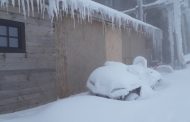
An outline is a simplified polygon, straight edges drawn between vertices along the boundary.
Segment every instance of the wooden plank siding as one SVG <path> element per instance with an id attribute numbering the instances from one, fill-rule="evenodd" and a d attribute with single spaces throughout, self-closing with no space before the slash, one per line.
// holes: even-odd
<path id="1" fill-rule="evenodd" d="M 0 9 L 0 19 L 6 19 L 15 21 L 24 22 L 25 24 L 26 48 L 26 53 L 0 53 L 0 114 L 2 113 L 13 112 L 17 111 L 48 103 L 57 99 L 57 94 L 55 80 L 56 80 L 55 73 L 56 75 L 55 64 L 55 54 L 56 52 L 54 38 L 54 34 L 52 24 L 49 20 L 41 19 L 37 16 L 38 17 L 31 17 L 24 20 L 24 16 L 20 15 L 16 8 L 10 8 L 8 12 Z"/>
<path id="2" fill-rule="evenodd" d="M 92 21 L 92 23 L 75 21 L 69 17 L 66 16 L 52 24 L 48 19 L 41 19 L 38 15 L 24 19 L 24 16 L 20 15 L 14 7 L 7 12 L 0 9 L 0 19 L 6 19 L 13 20 L 25 23 L 26 39 L 26 53 L 0 53 L 0 114 L 3 113 L 12 112 L 33 107 L 57 100 L 57 98 L 61 98 L 85 91 L 86 91 L 86 82 L 90 74 L 94 69 L 103 65 L 105 61 L 109 60 L 114 61 L 121 61 L 130 64 L 133 58 L 138 55 L 141 55 L 149 58 L 151 55 L 151 44 L 149 39 L 146 35 L 140 34 L 134 31 L 120 30 L 113 30 L 109 22 L 104 25 L 99 21 Z"/>
<path id="3" fill-rule="evenodd" d="M 121 29 L 121 30 L 117 29 L 113 30 L 112 26 L 109 24 L 102 25 L 102 23 L 97 21 L 93 21 L 92 23 L 78 22 L 79 21 L 74 22 L 71 18 L 65 16 L 62 20 L 58 20 L 55 25 L 56 35 L 56 47 L 58 51 L 57 56 L 57 67 L 56 71 L 57 77 L 57 85 L 59 88 L 59 95 L 62 97 L 66 97 L 70 95 L 86 91 L 86 82 L 90 74 L 94 69 L 103 65 L 105 61 L 118 61 L 126 63 L 131 64 L 133 59 L 137 56 L 144 56 L 150 61 L 152 53 L 151 38 L 144 34 L 133 31 L 125 30 Z"/>

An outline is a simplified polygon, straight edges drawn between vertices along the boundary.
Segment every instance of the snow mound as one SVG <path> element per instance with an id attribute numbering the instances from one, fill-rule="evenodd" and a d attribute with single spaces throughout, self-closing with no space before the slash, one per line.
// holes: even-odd
<path id="1" fill-rule="evenodd" d="M 87 83 L 87 87 L 93 94 L 110 98 L 115 99 L 129 100 L 138 98 L 136 96 L 146 97 L 152 95 L 154 87 L 158 85 L 156 84 L 161 80 L 161 76 L 160 73 L 150 68 L 145 67 L 147 63 L 145 58 L 135 58 L 137 59 L 141 59 L 134 62 L 138 62 L 140 61 L 140 63 L 134 63 L 137 65 L 127 65 L 122 63 L 116 62 L 112 62 L 110 61 L 105 63 L 104 66 L 100 67 L 93 71 L 89 78 L 88 79 Z M 142 64 L 141 62 L 142 60 L 143 62 Z"/>
<path id="2" fill-rule="evenodd" d="M 144 57 L 140 56 L 136 57 L 133 61 L 133 65 L 139 65 L 145 68 L 147 68 L 147 61 Z"/>
<path id="3" fill-rule="evenodd" d="M 190 54 L 184 56 L 185 62 L 187 64 L 189 64 L 190 62 Z"/>
<path id="4" fill-rule="evenodd" d="M 161 65 L 157 67 L 156 66 L 155 70 L 163 74 L 173 73 L 174 71 L 174 70 L 171 66 L 167 65 Z"/>

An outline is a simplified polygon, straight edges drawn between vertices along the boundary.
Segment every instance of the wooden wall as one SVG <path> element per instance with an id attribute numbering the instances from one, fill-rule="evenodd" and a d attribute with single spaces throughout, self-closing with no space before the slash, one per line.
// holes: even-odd
<path id="1" fill-rule="evenodd" d="M 124 61 L 122 59 L 122 31 L 117 29 L 115 30 L 113 30 L 111 26 L 107 26 L 105 29 L 105 34 L 106 50 L 106 60 L 112 61 L 116 61 L 120 62 Z"/>
<path id="2" fill-rule="evenodd" d="M 57 83 L 60 88 L 59 94 L 63 97 L 68 96 L 72 94 L 80 93 L 82 91 L 86 91 L 86 82 L 90 74 L 94 69 L 103 65 L 105 61 L 117 61 L 126 63 L 131 64 L 133 59 L 137 56 L 144 56 L 150 61 L 152 53 L 152 47 L 150 38 L 146 37 L 147 35 L 133 31 L 121 30 L 117 29 L 113 30 L 111 25 L 109 24 L 104 25 L 100 22 L 94 21 L 91 23 L 80 23 L 77 21 L 74 22 L 71 18 L 66 17 L 61 21 L 57 21 L 55 26 L 56 30 L 57 43 L 56 48 L 59 50 L 57 56 L 57 75 L 58 79 Z"/>
<path id="3" fill-rule="evenodd" d="M 36 17 L 24 19 L 24 17 L 18 13 L 17 14 L 15 9 L 9 9 L 10 13 L 6 12 L 6 10 L 0 10 L 0 19 L 5 19 L 19 21 L 25 23 L 26 43 L 26 53 L 0 53 L 0 114 L 3 113 L 12 112 L 44 104 L 57 99 L 56 95 L 55 82 L 55 51 L 56 53 L 52 25 L 49 20 L 43 20 Z"/>
<path id="4" fill-rule="evenodd" d="M 42 19 L 38 14 L 34 17 L 25 18 L 18 13 L 14 12 L 18 10 L 9 9 L 9 13 L 3 10 L 0 10 L 0 18 L 24 22 L 26 31 L 26 53 L 0 53 L 0 113 L 12 112 L 36 106 L 44 104 L 49 102 L 54 101 L 58 98 L 64 97 L 84 91 L 86 91 L 86 82 L 90 74 L 94 69 L 103 65 L 105 61 L 109 60 L 114 61 L 122 61 L 125 63 L 130 63 L 135 56 L 140 55 L 147 57 L 151 55 L 151 52 L 149 42 L 146 37 L 135 32 L 131 32 L 124 30 L 112 30 L 111 25 L 110 24 L 102 25 L 102 23 L 98 21 L 94 21 L 91 23 L 84 22 L 82 23 L 74 22 L 71 18 L 67 17 L 55 22 L 55 31 L 50 20 Z"/>
<path id="5" fill-rule="evenodd" d="M 62 91 L 60 91 L 61 96 L 63 97 L 78 93 L 82 91 L 86 91 L 86 82 L 91 72 L 96 68 L 103 65 L 106 60 L 104 28 L 100 22 L 93 22 L 93 24 L 89 23 L 78 23 L 77 20 L 75 24 L 71 18 L 64 18 L 63 21 L 58 21 L 56 25 L 56 34 L 58 38 L 57 39 L 57 49 L 59 50 L 58 59 L 57 69 L 58 79 L 60 79 L 58 82 L 62 88 L 61 87 Z M 66 65 L 61 65 L 61 64 L 65 64 Z"/>
<path id="6" fill-rule="evenodd" d="M 136 31 L 130 30 L 131 31 L 126 30 L 122 30 L 122 42 L 123 40 L 122 44 L 123 44 L 122 46 L 123 62 L 127 64 L 131 64 L 134 58 L 138 56 L 142 56 L 146 58 L 147 58 L 147 59 L 150 64 L 151 60 L 151 57 L 153 53 L 153 49 L 152 49 L 153 47 L 151 38 L 145 34 L 134 32 Z"/>

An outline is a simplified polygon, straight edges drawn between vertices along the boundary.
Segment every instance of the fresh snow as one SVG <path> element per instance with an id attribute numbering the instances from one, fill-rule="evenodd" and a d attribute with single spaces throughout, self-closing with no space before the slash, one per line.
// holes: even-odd
<path id="1" fill-rule="evenodd" d="M 190 54 L 188 54 L 184 56 L 185 60 L 186 63 L 190 63 Z"/>
<path id="2" fill-rule="evenodd" d="M 189 72 L 190 74 L 190 64 L 187 69 L 176 71 L 174 73 L 164 76 L 163 81 L 151 97 L 147 98 L 143 98 L 135 101 L 121 101 L 108 99 L 89 95 L 84 94 L 68 98 L 61 100 L 36 108 L 15 113 L 11 114 L 3 115 L 0 116 L 0 122 L 190 122 L 190 115 L 189 117 L 190 109 L 190 83 L 189 81 L 190 77 Z"/>

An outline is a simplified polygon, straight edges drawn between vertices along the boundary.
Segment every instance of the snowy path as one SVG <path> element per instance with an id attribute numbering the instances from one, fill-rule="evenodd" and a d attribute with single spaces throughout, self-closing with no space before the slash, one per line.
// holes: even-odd
<path id="1" fill-rule="evenodd" d="M 164 81 L 160 87 L 153 96 L 136 101 L 129 101 L 131 102 L 124 101 L 120 101 L 107 99 L 85 95 L 73 97 L 56 102 L 34 109 L 29 110 L 7 115 L 0 115 L 0 122 L 190 122 L 190 66 L 188 69 L 177 71 L 174 73 L 164 77 Z"/>

